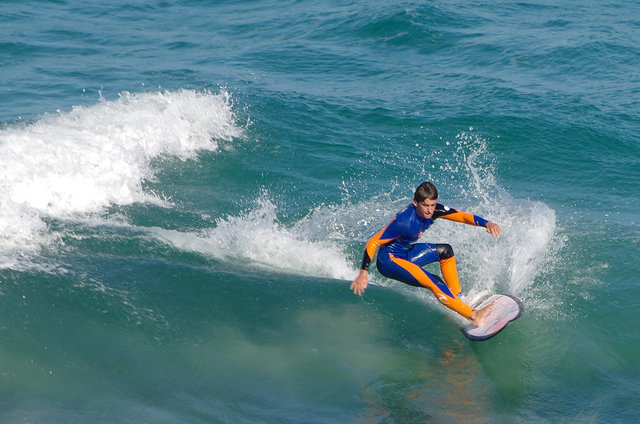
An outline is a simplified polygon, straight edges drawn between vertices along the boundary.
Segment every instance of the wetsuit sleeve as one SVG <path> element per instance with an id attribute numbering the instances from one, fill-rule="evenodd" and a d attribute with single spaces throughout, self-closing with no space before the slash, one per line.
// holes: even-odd
<path id="1" fill-rule="evenodd" d="M 468 213 L 464 212 L 451 208 L 446 207 L 438 204 L 434 213 L 434 218 L 442 218 L 471 225 L 485 227 L 488 221 L 481 217 Z"/>
<path id="2" fill-rule="evenodd" d="M 380 231 L 370 238 L 365 247 L 361 267 L 364 270 L 368 270 L 370 264 L 378 248 L 383 245 L 388 243 L 396 238 L 400 236 L 401 232 L 399 232 L 396 223 L 396 216 L 391 221 L 384 226 Z"/>

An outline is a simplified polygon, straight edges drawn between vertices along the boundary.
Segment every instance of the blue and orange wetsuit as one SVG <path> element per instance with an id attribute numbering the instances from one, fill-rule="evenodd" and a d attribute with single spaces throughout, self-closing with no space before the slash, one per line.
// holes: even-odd
<path id="1" fill-rule="evenodd" d="M 361 269 L 367 270 L 378 248 L 377 268 L 382 275 L 414 286 L 425 287 L 431 290 L 441 303 L 467 318 L 471 316 L 473 309 L 458 297 L 461 291 L 453 251 L 450 245 L 444 244 L 416 243 L 422 234 L 436 219 L 441 218 L 476 226 L 486 226 L 487 221 L 481 217 L 446 207 L 438 203 L 431 218 L 425 219 L 418 216 L 413 204 L 396 214 L 396 216 L 366 243 Z M 440 262 L 441 271 L 446 283 L 439 277 L 424 270 L 422 266 L 436 261 Z"/>

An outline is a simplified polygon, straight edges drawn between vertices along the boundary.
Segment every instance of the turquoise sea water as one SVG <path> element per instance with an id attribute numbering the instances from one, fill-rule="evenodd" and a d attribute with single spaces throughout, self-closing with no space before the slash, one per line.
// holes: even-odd
<path id="1" fill-rule="evenodd" d="M 640 6 L 637 2 L 369 1 L 57 1 L 2 1 L 0 14 L 0 423 L 636 423 L 640 418 L 640 340 L 637 317 L 640 306 L 640 199 Z M 393 282 L 373 272 L 373 283 L 361 299 L 347 289 L 359 266 L 365 241 L 410 199 L 416 184 L 431 179 L 439 188 L 441 202 L 500 223 L 504 235 L 495 241 L 481 229 L 444 221 L 429 229 L 422 239 L 453 244 L 465 294 L 474 299 L 490 292 L 512 293 L 524 300 L 525 314 L 496 338 L 478 344 L 465 339 L 457 328 L 461 322 L 428 292 Z"/>

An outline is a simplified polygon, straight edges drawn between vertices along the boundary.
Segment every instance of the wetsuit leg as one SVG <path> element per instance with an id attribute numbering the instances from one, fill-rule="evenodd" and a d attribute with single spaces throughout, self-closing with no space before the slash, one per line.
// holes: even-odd
<path id="1" fill-rule="evenodd" d="M 436 244 L 436 250 L 440 259 L 440 263 L 441 273 L 447 285 L 455 295 L 459 295 L 461 291 L 455 258 L 452 247 L 448 244 Z"/>
<path id="2" fill-rule="evenodd" d="M 416 263 L 409 260 L 409 257 L 406 259 L 396 257 L 383 247 L 378 251 L 377 267 L 381 274 L 385 276 L 405 283 L 414 286 L 425 287 L 432 291 L 441 303 L 462 315 L 466 318 L 469 318 L 473 309 L 458 298 L 440 278 L 424 270 L 420 265 L 432 262 L 435 254 L 435 261 L 439 258 L 435 245 L 423 244 L 413 246 L 418 249 L 410 257 L 418 262 Z"/>
<path id="3" fill-rule="evenodd" d="M 415 264 L 421 267 L 429 263 L 439 261 L 442 276 L 446 284 L 455 295 L 459 295 L 461 291 L 454 253 L 452 247 L 448 244 L 435 244 L 419 243 L 412 246 L 409 251 L 406 259 Z M 431 274 L 432 281 L 434 276 Z"/>
<path id="4" fill-rule="evenodd" d="M 415 264 L 422 267 L 430 263 L 436 262 L 441 260 L 441 254 L 438 248 L 439 244 L 418 243 L 413 245 L 407 254 L 406 259 Z"/>

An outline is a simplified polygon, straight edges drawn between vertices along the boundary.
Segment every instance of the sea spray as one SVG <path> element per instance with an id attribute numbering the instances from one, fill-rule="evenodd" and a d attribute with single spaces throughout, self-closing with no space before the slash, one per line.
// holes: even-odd
<path id="1" fill-rule="evenodd" d="M 196 252 L 232 264 L 239 269 L 257 267 L 272 271 L 318 277 L 342 279 L 348 279 L 355 275 L 355 267 L 347 262 L 344 251 L 344 246 L 339 243 L 329 240 L 317 233 L 310 237 L 305 228 L 316 224 L 304 221 L 290 227 L 279 222 L 275 205 L 269 199 L 261 199 L 255 208 L 243 212 L 235 216 L 228 216 L 217 220 L 216 225 L 196 233 L 173 231 L 156 228 L 149 229 L 150 233 L 179 249 Z"/>

